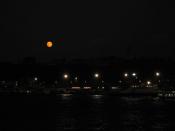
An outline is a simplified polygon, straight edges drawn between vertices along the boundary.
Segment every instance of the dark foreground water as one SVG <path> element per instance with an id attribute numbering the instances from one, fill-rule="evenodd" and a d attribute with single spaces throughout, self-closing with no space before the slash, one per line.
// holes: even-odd
<path id="1" fill-rule="evenodd" d="M 39 131 L 46 130 L 50 131 L 54 130 L 58 131 L 63 130 L 84 130 L 82 131 L 91 130 L 98 131 L 102 130 L 119 131 L 164 131 L 171 130 L 175 128 L 175 100 L 166 100 L 158 99 L 154 97 L 125 97 L 102 95 L 59 95 L 55 96 L 0 96 L 0 120 L 2 121 L 0 124 L 0 131 L 9 130 L 28 130 L 32 131 L 35 130 Z"/>

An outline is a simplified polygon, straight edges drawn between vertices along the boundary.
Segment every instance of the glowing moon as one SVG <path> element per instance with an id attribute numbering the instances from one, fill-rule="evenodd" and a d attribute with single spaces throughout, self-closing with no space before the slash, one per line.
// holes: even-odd
<path id="1" fill-rule="evenodd" d="M 50 48 L 53 46 L 53 42 L 49 41 L 47 43 L 47 47 Z"/>

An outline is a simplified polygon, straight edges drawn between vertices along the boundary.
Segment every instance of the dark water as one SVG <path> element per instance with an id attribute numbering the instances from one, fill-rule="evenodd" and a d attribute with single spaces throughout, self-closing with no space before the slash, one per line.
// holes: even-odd
<path id="1" fill-rule="evenodd" d="M 169 130 L 175 127 L 175 100 L 159 100 L 155 98 L 151 97 L 120 97 L 112 96 L 94 95 L 92 96 L 58 96 L 57 99 L 58 110 L 57 111 L 57 130 L 72 130 L 76 129 L 87 130 L 103 130 L 136 131 L 148 131 L 153 130 L 158 131 L 156 130 L 162 131 Z"/>
<path id="2" fill-rule="evenodd" d="M 2 121 L 0 124 L 0 130 L 31 130 L 29 131 L 38 130 L 36 131 L 46 130 L 50 131 L 54 130 L 58 131 L 63 130 L 84 130 L 82 131 L 90 130 L 94 131 L 99 130 L 122 131 L 148 131 L 152 130 L 159 131 L 165 131 L 170 130 L 175 128 L 175 100 L 163 100 L 152 97 L 123 97 L 103 95 L 58 95 L 56 96 L 6 96 L 0 97 L 0 120 Z"/>

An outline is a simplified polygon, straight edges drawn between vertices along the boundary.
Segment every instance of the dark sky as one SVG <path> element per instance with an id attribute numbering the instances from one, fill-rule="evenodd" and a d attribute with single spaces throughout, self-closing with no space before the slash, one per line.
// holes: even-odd
<path id="1" fill-rule="evenodd" d="M 138 0 L 119 0 L 114 3 L 106 2 L 102 3 L 101 1 L 91 2 L 69 0 L 27 0 L 13 0 L 9 1 L 1 2 L 1 7 L 0 11 L 1 18 L 0 25 L 1 29 L 0 32 L 1 36 L 0 59 L 1 61 L 8 60 L 16 60 L 28 56 L 35 56 L 41 60 L 45 59 L 49 60 L 55 58 L 67 57 L 65 58 L 76 57 L 84 58 L 91 57 L 106 56 L 129 57 L 131 54 L 138 57 L 143 56 L 174 57 L 175 53 L 174 52 L 175 47 L 174 44 L 174 23 L 175 25 L 174 16 L 175 10 L 168 1 Z M 45 44 L 48 40 L 51 40 L 55 43 L 53 49 L 46 49 Z"/>

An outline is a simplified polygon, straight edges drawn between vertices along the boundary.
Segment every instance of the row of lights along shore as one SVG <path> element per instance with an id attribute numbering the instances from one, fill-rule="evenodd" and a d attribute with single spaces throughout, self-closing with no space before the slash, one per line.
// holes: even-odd
<path id="1" fill-rule="evenodd" d="M 154 74 L 158 77 L 161 75 L 159 74 L 161 73 L 157 72 Z M 125 72 L 124 77 L 129 77 L 129 74 L 127 72 L 126 74 Z M 135 73 L 130 74 L 133 75 L 131 76 L 136 77 L 138 75 Z"/>
<path id="2" fill-rule="evenodd" d="M 68 79 L 69 78 L 69 74 L 66 74 L 66 72 L 63 76 L 64 79 Z M 95 73 L 94 76 L 94 78 L 99 78 L 100 76 L 100 74 L 99 73 Z M 128 73 L 124 73 L 124 77 L 126 77 L 126 78 L 130 76 L 130 74 Z M 158 73 L 157 71 L 155 74 L 156 77 L 159 77 L 160 75 L 159 71 Z M 136 77 L 137 77 L 137 73 L 132 73 L 131 76 Z M 79 77 L 75 77 L 76 81 L 78 78 Z"/>
<path id="3" fill-rule="evenodd" d="M 64 79 L 68 79 L 69 77 L 69 75 L 65 73 L 63 76 Z M 95 78 L 99 78 L 100 76 L 100 74 L 99 73 L 95 73 L 94 76 Z M 78 77 L 75 77 L 75 80 L 78 80 Z"/>

